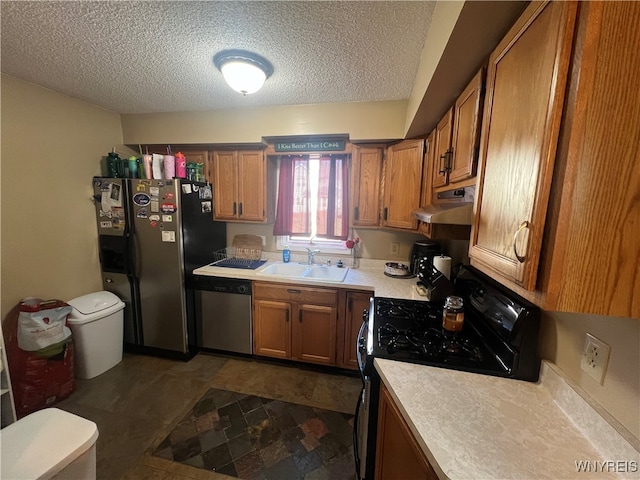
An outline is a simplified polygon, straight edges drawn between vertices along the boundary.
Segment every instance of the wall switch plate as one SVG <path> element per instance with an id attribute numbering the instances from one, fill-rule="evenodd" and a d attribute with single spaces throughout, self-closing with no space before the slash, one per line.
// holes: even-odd
<path id="1" fill-rule="evenodd" d="M 390 253 L 395 255 L 399 254 L 399 243 L 397 242 L 391 242 L 390 247 Z"/>
<path id="2" fill-rule="evenodd" d="M 606 371 L 608 365 L 611 347 L 607 344 L 592 335 L 587 333 L 581 363 L 581 368 L 591 377 L 597 381 L 602 385 Z"/>

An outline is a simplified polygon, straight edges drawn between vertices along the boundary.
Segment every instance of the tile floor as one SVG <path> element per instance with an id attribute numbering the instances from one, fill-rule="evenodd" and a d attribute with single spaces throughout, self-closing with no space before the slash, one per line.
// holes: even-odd
<path id="1" fill-rule="evenodd" d="M 210 388 L 154 451 L 154 456 L 248 480 L 287 480 L 315 479 L 350 480 L 354 477 L 348 465 L 353 465 L 353 413 L 344 413 L 225 390 Z"/>
<path id="2" fill-rule="evenodd" d="M 91 380 L 78 380 L 73 394 L 55 406 L 94 421 L 98 425 L 99 435 L 97 446 L 97 480 L 192 479 L 202 480 L 230 478 L 224 475 L 154 456 L 154 452 L 203 396 L 212 389 L 229 390 L 249 395 L 352 414 L 361 385 L 358 377 L 320 372 L 312 367 L 297 367 L 257 360 L 201 354 L 186 362 L 147 356 L 125 354 L 123 361 L 111 370 Z M 333 478 L 324 472 L 325 476 L 316 474 L 315 478 Z M 353 469 L 352 465 L 344 465 L 344 470 Z"/>

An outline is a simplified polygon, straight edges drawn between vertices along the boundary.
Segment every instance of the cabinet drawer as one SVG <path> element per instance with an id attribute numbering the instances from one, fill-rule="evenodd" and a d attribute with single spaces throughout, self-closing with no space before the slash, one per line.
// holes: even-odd
<path id="1" fill-rule="evenodd" d="M 335 306 L 337 303 L 337 290 L 332 289 L 305 287 L 298 285 L 282 285 L 278 284 L 253 282 L 253 294 L 255 298 L 300 302 Z"/>

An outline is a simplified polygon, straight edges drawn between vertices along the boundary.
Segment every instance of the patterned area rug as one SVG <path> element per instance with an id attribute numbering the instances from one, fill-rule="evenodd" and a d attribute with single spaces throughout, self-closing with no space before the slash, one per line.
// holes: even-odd
<path id="1" fill-rule="evenodd" d="M 355 475 L 352 440 L 353 415 L 223 390 L 210 389 L 155 450 L 155 456 L 243 479 L 285 480 L 354 479 Z"/>

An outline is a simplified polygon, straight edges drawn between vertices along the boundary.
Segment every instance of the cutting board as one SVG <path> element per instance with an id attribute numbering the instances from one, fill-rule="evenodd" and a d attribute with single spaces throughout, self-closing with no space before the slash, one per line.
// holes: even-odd
<path id="1" fill-rule="evenodd" d="M 244 234 L 234 235 L 232 246 L 235 247 L 235 258 L 254 259 L 260 259 L 262 251 L 262 238 L 256 235 Z"/>

